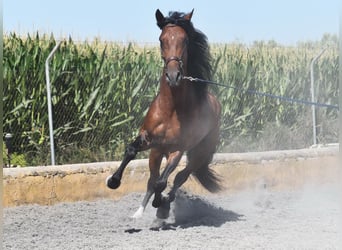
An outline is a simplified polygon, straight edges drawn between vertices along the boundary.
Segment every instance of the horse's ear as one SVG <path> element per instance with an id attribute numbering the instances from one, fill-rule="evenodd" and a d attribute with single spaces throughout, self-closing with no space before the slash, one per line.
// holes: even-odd
<path id="1" fill-rule="evenodd" d="M 184 19 L 188 21 L 191 21 L 192 16 L 194 11 L 194 9 L 192 9 L 192 11 L 184 16 Z"/>
<path id="2" fill-rule="evenodd" d="M 159 9 L 157 9 L 155 14 L 157 22 L 157 24 L 161 29 L 163 28 L 163 24 L 165 20 L 165 17 L 164 16 Z"/>

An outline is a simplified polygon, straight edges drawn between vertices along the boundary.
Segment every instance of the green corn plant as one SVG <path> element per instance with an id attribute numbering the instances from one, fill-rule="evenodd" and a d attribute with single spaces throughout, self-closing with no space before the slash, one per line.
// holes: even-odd
<path id="1" fill-rule="evenodd" d="M 113 42 L 103 42 L 98 39 L 92 42 L 74 42 L 71 37 L 63 41 L 50 63 L 50 76 L 51 80 L 56 154 L 58 164 L 119 159 L 124 145 L 134 138 L 148 109 L 150 103 L 158 91 L 162 64 L 158 46 L 142 47 L 132 43 L 125 45 Z M 260 41 L 248 46 L 236 43 L 210 45 L 213 57 L 214 81 L 229 85 L 235 88 L 210 87 L 210 91 L 217 95 L 222 105 L 221 132 L 221 141 L 220 150 L 230 151 L 229 146 L 232 142 L 245 141 L 245 146 L 235 147 L 244 150 L 256 150 L 267 149 L 267 144 L 275 148 L 281 148 L 281 141 L 285 141 L 283 133 L 297 133 L 301 141 L 290 142 L 295 147 L 304 147 L 310 145 L 310 117 L 311 107 L 253 95 L 235 89 L 251 90 L 306 100 L 310 100 L 310 81 L 309 68 L 311 60 L 322 48 L 321 42 L 301 43 L 292 47 L 279 46 L 273 42 Z M 13 133 L 15 150 L 20 154 L 24 154 L 28 164 L 35 165 L 49 164 L 49 142 L 44 61 L 56 43 L 54 35 L 37 34 L 21 37 L 13 33 L 4 36 L 3 61 L 4 83 L 4 131 Z M 317 101 L 337 105 L 339 93 L 338 84 L 338 46 L 331 46 L 316 63 L 315 70 Z M 317 110 L 320 142 L 331 142 L 337 139 L 337 125 L 338 112 L 334 109 L 325 108 Z M 264 140 L 268 136 L 274 140 L 253 145 L 252 141 Z"/>

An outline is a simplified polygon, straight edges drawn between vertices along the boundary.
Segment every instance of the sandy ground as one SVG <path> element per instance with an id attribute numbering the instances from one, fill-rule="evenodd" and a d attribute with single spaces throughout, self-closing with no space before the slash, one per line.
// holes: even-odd
<path id="1" fill-rule="evenodd" d="M 87 202 L 62 203 L 52 206 L 42 206 L 34 205 L 9 208 L 4 208 L 4 249 L 161 249 L 341 249 L 342 232 L 340 221 L 342 214 L 340 189 L 333 185 L 326 185 L 317 187 L 307 186 L 300 190 L 285 190 L 279 191 L 269 190 L 261 185 L 255 189 L 232 194 L 222 194 L 202 196 L 196 196 L 189 193 L 180 192 L 172 207 L 170 218 L 164 221 L 157 220 L 155 216 L 156 210 L 149 204 L 142 219 L 129 218 L 138 207 L 143 197 L 143 193 L 132 193 L 117 201 L 103 200 Z"/>

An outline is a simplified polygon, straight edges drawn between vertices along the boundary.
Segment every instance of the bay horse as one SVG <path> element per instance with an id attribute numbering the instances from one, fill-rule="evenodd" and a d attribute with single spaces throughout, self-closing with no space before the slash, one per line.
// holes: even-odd
<path id="1" fill-rule="evenodd" d="M 182 77 L 187 76 L 210 80 L 212 72 L 211 61 L 207 39 L 205 35 L 194 27 L 191 21 L 193 10 L 187 14 L 179 12 L 170 12 L 167 18 L 158 9 L 155 14 L 158 26 L 161 30 L 160 40 L 161 56 L 164 62 L 164 66 L 160 80 L 160 88 L 159 92 L 151 104 L 141 126 L 139 134 L 133 142 L 127 146 L 122 163 L 114 174 L 107 177 L 106 183 L 109 188 L 114 189 L 120 187 L 123 172 L 128 163 L 134 158 L 138 152 L 150 149 L 149 162 L 150 175 L 147 185 L 147 191 L 141 205 L 133 217 L 141 217 L 150 198 L 154 193 L 153 207 L 157 208 L 157 218 L 165 218 L 169 217 L 170 204 L 175 198 L 176 192 L 188 178 L 192 174 L 209 192 L 216 192 L 221 190 L 221 179 L 209 166 L 219 141 L 219 132 L 221 107 L 216 97 L 209 93 L 207 85 L 202 83 L 193 83 Z M 161 195 L 167 186 L 167 179 L 177 166 L 184 152 L 187 152 L 187 162 L 186 167 L 175 175 L 173 186 L 167 196 Z M 160 175 L 160 166 L 164 156 L 167 160 L 166 166 Z"/>

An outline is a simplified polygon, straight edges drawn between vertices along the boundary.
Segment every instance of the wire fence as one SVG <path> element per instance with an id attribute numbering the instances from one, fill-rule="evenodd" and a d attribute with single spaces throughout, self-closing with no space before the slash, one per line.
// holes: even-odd
<path id="1" fill-rule="evenodd" d="M 52 107 L 56 160 L 56 164 L 120 160 L 126 146 L 136 135 L 151 102 L 157 93 L 162 64 L 158 47 L 145 47 L 129 44 L 125 46 L 121 44 L 97 42 L 87 43 L 75 43 L 70 39 L 62 42 L 50 63 Z M 218 97 L 222 105 L 220 152 L 241 152 L 305 148 L 312 145 L 312 123 L 311 106 L 298 103 L 291 103 L 265 96 L 257 96 L 242 92 L 237 89 L 251 90 L 310 102 L 310 63 L 322 48 L 316 44 L 305 44 L 290 48 L 262 43 L 247 47 L 240 44 L 212 45 L 214 75 L 213 80 L 220 83 L 231 84 L 234 88 L 229 89 L 211 85 L 210 90 Z M 47 57 L 56 43 L 53 37 L 39 36 L 22 38 L 12 34 L 4 38 L 4 134 L 11 133 L 11 159 L 13 165 L 50 165 L 50 144 L 48 126 L 47 103 L 44 64 Z M 330 47 L 314 65 L 316 102 L 337 106 L 339 93 L 338 84 L 338 45 Z M 321 144 L 338 142 L 338 109 L 329 106 L 316 108 L 316 122 L 317 142 Z M 146 157 L 146 153 L 142 153 L 139 157 Z"/>

